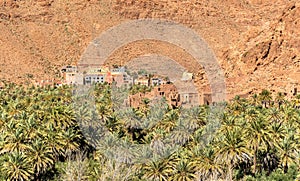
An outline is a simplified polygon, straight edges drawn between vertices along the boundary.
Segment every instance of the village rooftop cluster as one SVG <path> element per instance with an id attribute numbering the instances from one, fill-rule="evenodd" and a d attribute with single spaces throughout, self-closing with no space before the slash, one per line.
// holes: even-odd
<path id="1" fill-rule="evenodd" d="M 125 85 L 131 86 L 136 84 L 148 86 L 153 86 L 165 84 L 169 82 L 168 78 L 155 75 L 150 76 L 146 72 L 138 74 L 131 75 L 127 72 L 126 67 L 120 67 L 114 66 L 112 69 L 107 66 L 101 66 L 94 68 L 89 68 L 81 73 L 78 72 L 77 66 L 66 66 L 61 69 L 61 73 L 63 78 L 63 84 L 72 85 L 72 84 L 89 85 L 97 83 L 107 83 L 112 84 L 113 82 L 119 87 Z"/>
<path id="2" fill-rule="evenodd" d="M 106 83 L 110 84 L 114 83 L 118 87 L 125 86 L 130 87 L 134 85 L 143 85 L 148 87 L 152 86 L 153 88 L 151 92 L 134 94 L 128 97 L 128 104 L 133 107 L 139 107 L 144 99 L 162 98 L 165 97 L 170 106 L 174 107 L 183 106 L 187 106 L 189 107 L 197 105 L 208 105 L 213 104 L 211 92 L 206 91 L 206 92 L 199 93 L 184 85 L 184 89 L 176 87 L 168 78 L 157 75 L 151 75 L 144 71 L 137 73 L 129 73 L 125 66 L 114 66 L 111 68 L 107 66 L 101 66 L 89 67 L 84 71 L 78 70 L 78 66 L 68 65 L 61 68 L 61 73 L 62 81 L 52 80 L 42 81 L 35 83 L 39 86 L 52 85 L 77 85 L 75 84 L 84 85 L 90 85 L 98 83 Z M 291 82 L 287 89 L 282 91 L 287 98 L 291 99 L 299 93 L 299 83 L 292 81 Z M 236 95 L 227 96 L 226 100 L 231 100 L 238 94 L 241 98 L 245 98 L 249 97 L 249 93 L 234 94 Z M 193 74 L 185 72 L 182 80 L 193 81 Z M 299 80 L 299 72 L 295 77 Z"/>
<path id="3" fill-rule="evenodd" d="M 190 91 L 187 88 L 187 91 L 179 93 L 177 88 L 168 78 L 153 74 L 149 74 L 145 71 L 141 71 L 138 73 L 129 73 L 125 67 L 121 67 L 115 66 L 112 69 L 107 66 L 100 66 L 96 68 L 89 68 L 83 71 L 81 70 L 84 73 L 79 74 L 78 67 L 76 66 L 66 66 L 61 69 L 63 80 L 63 84 L 71 85 L 74 84 L 87 85 L 91 85 L 97 83 L 106 83 L 110 84 L 114 83 L 118 87 L 125 86 L 142 85 L 154 88 L 149 92 L 141 93 L 137 93 L 128 97 L 127 104 L 132 107 L 140 107 L 144 99 L 148 99 L 151 100 L 156 98 L 160 99 L 164 97 L 168 103 L 172 107 L 176 107 L 181 106 L 190 107 L 199 105 L 199 103 L 206 104 L 211 104 L 211 96 L 209 95 L 205 97 L 205 100 L 199 102 L 198 92 Z M 192 73 L 185 72 L 183 75 L 183 81 L 192 81 L 193 77 Z"/>

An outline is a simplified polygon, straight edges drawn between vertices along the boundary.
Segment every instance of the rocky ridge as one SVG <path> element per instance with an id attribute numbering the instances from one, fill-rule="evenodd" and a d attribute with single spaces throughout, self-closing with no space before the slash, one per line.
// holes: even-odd
<path id="1" fill-rule="evenodd" d="M 264 88 L 274 91 L 288 91 L 300 81 L 300 3 L 295 0 L 273 0 L 269 1 L 255 0 L 218 0 L 212 1 L 206 0 L 202 1 L 192 0 L 188 1 L 162 0 L 147 1 L 143 0 L 76 0 L 72 1 L 52 0 L 39 0 L 33 1 L 17 0 L 0 0 L 0 79 L 23 83 L 31 79 L 47 79 L 57 76 L 59 68 L 63 65 L 76 63 L 89 43 L 107 29 L 122 22 L 142 18 L 158 18 L 172 20 L 183 24 L 193 29 L 208 43 L 215 53 L 226 77 L 229 97 L 233 95 L 259 91 Z M 146 43 L 138 42 L 137 43 L 123 47 L 111 56 L 110 60 L 117 62 L 136 57 L 140 55 L 149 53 L 156 54 L 163 53 L 167 54 L 173 47 L 167 44 L 151 42 Z M 206 79 L 203 70 L 193 70 L 198 76 L 198 86 L 203 85 Z M 190 57 L 183 52 L 178 51 L 172 58 L 189 62 Z M 190 65 L 198 67 L 202 69 L 200 65 Z"/>

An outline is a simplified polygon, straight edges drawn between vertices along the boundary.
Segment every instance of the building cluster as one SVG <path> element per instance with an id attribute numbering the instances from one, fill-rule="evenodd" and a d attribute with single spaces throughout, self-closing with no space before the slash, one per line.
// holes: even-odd
<path id="1" fill-rule="evenodd" d="M 204 105 L 208 105 L 211 104 L 211 95 L 212 94 L 199 96 L 198 92 L 190 91 L 186 90 L 188 91 L 179 92 L 177 88 L 174 84 L 170 83 L 166 83 L 168 84 L 162 84 L 158 86 L 155 86 L 150 92 L 142 93 L 140 92 L 133 95 L 130 95 L 127 101 L 129 106 L 137 108 L 141 107 L 144 103 L 143 99 L 148 99 L 153 101 L 160 100 L 163 98 L 165 98 L 170 107 L 174 107 L 173 108 L 181 106 L 184 107 L 190 107 L 197 106 L 200 104 Z M 201 98 L 203 96 L 203 102 Z"/>
<path id="2" fill-rule="evenodd" d="M 143 103 L 144 98 L 145 99 L 148 99 L 153 101 L 162 99 L 164 96 L 169 106 L 173 107 L 177 107 L 181 106 L 180 95 L 177 90 L 175 85 L 171 84 L 161 84 L 163 85 L 155 86 L 150 92 L 142 93 L 140 92 L 129 96 L 127 102 L 128 100 L 128 105 L 135 108 L 139 108 Z"/>
<path id="3" fill-rule="evenodd" d="M 135 77 L 128 74 L 125 67 L 118 67 L 110 68 L 106 66 L 103 66 L 95 68 L 90 68 L 83 72 L 84 73 L 79 73 L 77 66 L 66 66 L 61 69 L 62 76 L 64 81 L 62 82 L 65 84 L 71 85 L 72 84 L 81 84 L 88 85 L 96 83 L 105 83 L 105 82 L 110 84 L 114 82 L 117 86 L 138 84 L 148 86 L 152 86 L 166 84 L 167 82 L 164 77 L 144 75 L 138 75 Z"/>
<path id="4" fill-rule="evenodd" d="M 154 88 L 149 92 L 143 93 L 139 93 L 129 96 L 126 104 L 132 107 L 140 107 L 140 106 L 145 98 L 152 100 L 156 99 L 160 99 L 164 97 L 170 106 L 174 107 L 183 106 L 187 106 L 189 107 L 197 105 L 201 102 L 202 104 L 211 104 L 211 95 L 205 95 L 201 101 L 197 91 L 193 91 L 189 87 L 183 86 L 180 90 L 166 78 L 160 76 L 154 75 L 142 74 L 138 74 L 134 76 L 128 74 L 125 67 L 115 67 L 110 69 L 109 67 L 105 66 L 94 68 L 90 68 L 85 71 L 80 70 L 81 74 L 79 72 L 77 66 L 64 66 L 61 71 L 63 78 L 63 84 L 79 84 L 90 85 L 96 83 L 115 83 L 118 87 L 124 85 L 132 86 L 133 85 L 143 85 L 148 87 L 152 86 Z M 184 81 L 192 81 L 192 74 L 184 72 L 183 77 Z"/>
<path id="5" fill-rule="evenodd" d="M 213 105 L 211 92 L 207 89 L 200 93 L 188 85 L 194 85 L 185 83 L 189 81 L 193 81 L 193 73 L 183 73 L 181 82 L 171 83 L 165 78 L 154 75 L 151 76 L 144 73 L 140 74 L 130 75 L 127 72 L 125 67 L 118 67 L 110 68 L 106 66 L 99 66 L 95 68 L 89 68 L 84 71 L 79 71 L 77 66 L 68 65 L 61 68 L 61 74 L 64 80 L 41 80 L 35 84 L 39 86 L 58 85 L 68 84 L 67 85 L 77 84 L 90 85 L 97 83 L 108 83 L 110 84 L 115 83 L 119 87 L 123 85 L 127 86 L 137 85 L 152 86 L 153 88 L 150 92 L 133 94 L 129 96 L 126 103 L 132 107 L 140 107 L 143 103 L 143 99 L 149 99 L 151 100 L 160 99 L 164 97 L 170 106 L 175 107 L 181 106 L 188 107 L 199 105 Z M 300 84 L 299 82 L 300 72 L 296 72 L 291 78 L 287 86 L 279 86 L 279 92 L 282 92 L 289 99 L 291 99 L 300 93 Z M 248 98 L 250 93 L 247 92 L 234 95 L 240 95 L 241 98 Z M 228 96 L 227 100 L 233 99 L 233 97 Z M 280 87 L 285 87 L 281 89 Z"/>
<path id="6" fill-rule="evenodd" d="M 126 72 L 124 67 L 109 69 L 109 67 L 103 66 L 94 68 L 90 68 L 83 72 L 79 73 L 78 68 L 77 66 L 66 66 L 61 69 L 61 73 L 64 81 L 62 82 L 69 85 L 76 84 L 80 84 L 89 85 L 97 83 L 105 83 L 105 82 L 109 83 L 116 82 L 118 85 L 123 84 L 132 84 L 134 79 L 130 77 Z"/>

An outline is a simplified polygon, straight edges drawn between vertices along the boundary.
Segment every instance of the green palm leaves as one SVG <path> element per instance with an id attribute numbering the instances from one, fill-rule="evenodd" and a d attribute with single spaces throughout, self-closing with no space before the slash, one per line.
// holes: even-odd
<path id="1" fill-rule="evenodd" d="M 16 151 L 13 152 L 8 154 L 0 161 L 3 163 L 1 170 L 1 173 L 9 180 L 23 180 L 21 181 L 29 180 L 33 178 L 32 176 L 34 172 L 29 163 L 29 161 L 23 153 Z"/>
<path id="2" fill-rule="evenodd" d="M 43 89 L 31 87 L 27 89 L 20 86 L 13 88 L 10 86 L 1 91 L 1 96 L 0 111 L 0 127 L 1 131 L 0 140 L 0 159 L 3 164 L 1 168 L 1 175 L 4 175 L 4 178 L 10 180 L 24 180 L 39 179 L 49 171 L 53 170 L 56 162 L 66 156 L 66 151 L 73 152 L 78 149 L 84 142 L 76 124 L 75 118 L 71 108 L 70 102 L 71 96 L 66 93 L 71 90 L 67 87 L 54 89 L 50 88 Z"/>
<path id="3" fill-rule="evenodd" d="M 289 172 L 293 165 L 299 166 L 300 132 L 300 123 L 299 96 L 291 101 L 286 100 L 284 94 L 278 94 L 273 102 L 271 93 L 265 90 L 258 95 L 254 95 L 248 99 L 237 97 L 232 101 L 228 103 L 225 109 L 215 117 L 210 116 L 212 111 L 209 107 L 199 106 L 191 109 L 171 108 L 164 102 L 152 106 L 146 99 L 141 107 L 117 112 L 121 108 L 114 105 L 112 99 L 118 99 L 111 96 L 111 89 L 109 85 L 95 85 L 94 90 L 89 92 L 95 96 L 96 109 L 94 113 L 84 102 L 74 111 L 72 101 L 72 87 L 65 86 L 54 88 L 49 87 L 43 88 L 18 86 L 14 88 L 12 84 L 7 84 L 0 92 L 0 180 L 50 180 L 56 178 L 74 178 L 84 180 L 156 180 L 160 181 L 175 180 L 236 180 L 245 178 L 245 175 L 257 175 L 265 172 L 270 175 L 276 169 L 281 169 L 283 174 Z M 145 88 L 134 87 L 131 92 L 149 91 Z M 94 134 L 89 138 L 82 134 L 83 130 L 88 130 Z M 105 128 L 109 136 L 105 139 L 101 139 L 104 134 L 101 128 Z M 133 162 L 137 154 L 141 156 L 142 162 Z M 99 146 L 97 151 L 93 147 L 100 141 L 103 145 Z M 133 145 L 142 145 L 132 153 Z M 177 145 L 176 149 L 171 149 L 172 145 Z M 237 171 L 243 175 L 236 175 Z M 75 120 L 80 120 L 80 125 Z M 213 132 L 213 136 L 207 134 Z"/>

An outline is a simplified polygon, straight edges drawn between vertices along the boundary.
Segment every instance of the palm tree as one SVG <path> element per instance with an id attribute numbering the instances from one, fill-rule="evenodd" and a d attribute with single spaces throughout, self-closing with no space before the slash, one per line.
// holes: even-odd
<path id="1" fill-rule="evenodd" d="M 279 110 L 279 108 L 273 107 L 269 109 L 268 108 L 267 115 L 268 115 L 267 119 L 272 123 L 276 122 L 277 123 L 281 123 L 283 119 L 282 111 Z"/>
<path id="2" fill-rule="evenodd" d="M 65 146 L 65 141 L 63 138 L 62 132 L 64 132 L 60 129 L 56 130 L 53 126 L 54 125 L 50 125 L 49 127 L 45 129 L 41 129 L 40 133 L 39 133 L 45 140 L 45 141 L 50 149 L 52 154 L 56 160 L 57 158 L 58 157 L 62 155 L 65 155 L 64 144 Z"/>
<path id="3" fill-rule="evenodd" d="M 286 133 L 285 125 L 281 123 L 276 122 L 272 122 L 270 126 L 269 125 L 270 133 L 270 137 L 272 138 L 269 143 L 269 145 L 273 148 L 277 146 L 277 142 L 278 143 L 285 137 Z"/>
<path id="4" fill-rule="evenodd" d="M 27 156 L 28 160 L 31 164 L 35 174 L 37 178 L 39 174 L 44 173 L 47 169 L 51 168 L 54 163 L 54 156 L 51 149 L 47 144 L 46 142 L 41 140 L 42 139 L 35 139 L 31 144 L 31 145 L 28 150 Z"/>
<path id="5" fill-rule="evenodd" d="M 24 130 L 20 128 L 18 128 L 13 131 L 14 132 L 7 131 L 4 136 L 5 144 L 2 151 L 3 153 L 7 152 L 20 151 L 20 152 L 26 150 L 28 147 L 24 133 Z"/>
<path id="6" fill-rule="evenodd" d="M 206 125 L 207 113 L 206 109 L 204 107 L 196 106 L 198 107 L 193 107 L 189 109 L 185 110 L 186 109 L 181 110 L 181 113 L 180 118 L 186 126 L 188 130 L 193 131 L 194 131 L 200 128 L 201 127 Z"/>
<path id="7" fill-rule="evenodd" d="M 245 111 L 245 110 L 247 106 L 247 101 L 246 103 L 245 99 L 241 99 L 240 96 L 235 96 L 235 97 L 229 105 L 228 108 L 229 111 L 233 113 L 232 114 L 236 116 L 240 114 Z"/>
<path id="8" fill-rule="evenodd" d="M 172 175 L 170 176 L 168 180 L 176 180 L 187 181 L 191 181 L 195 179 L 196 178 L 195 169 L 195 163 L 188 159 L 184 158 L 179 158 L 177 161 L 177 162 L 171 164 L 173 171 Z"/>
<path id="9" fill-rule="evenodd" d="M 278 107 L 282 107 L 281 106 L 285 101 L 285 96 L 282 92 L 278 92 L 276 97 L 275 100 L 278 104 Z"/>
<path id="10" fill-rule="evenodd" d="M 73 128 L 70 128 L 66 130 L 62 133 L 62 138 L 63 142 L 64 150 L 66 150 L 67 153 L 72 152 L 78 150 L 80 145 L 79 144 L 79 140 L 81 139 L 81 135 L 78 132 L 78 131 Z"/>
<path id="11" fill-rule="evenodd" d="M 259 94 L 259 98 L 266 109 L 267 105 L 268 104 L 269 104 L 272 99 L 271 92 L 268 92 L 270 91 L 263 89 L 265 90 L 261 90 L 263 91 Z"/>
<path id="12" fill-rule="evenodd" d="M 278 156 L 279 154 L 280 161 L 283 166 L 284 170 L 284 173 L 287 173 L 288 169 L 291 164 L 296 163 L 296 151 L 298 150 L 297 145 L 297 144 L 299 141 L 299 139 L 295 137 L 294 133 L 292 132 L 291 132 L 279 143 L 278 148 L 279 146 L 279 151 Z"/>
<path id="13" fill-rule="evenodd" d="M 296 122 L 300 123 L 299 120 L 299 115 L 296 111 L 295 108 L 291 107 L 293 106 L 289 104 L 287 104 L 283 107 L 282 112 L 283 110 L 283 121 L 288 125 L 292 125 Z"/>
<path id="14" fill-rule="evenodd" d="M 143 177 L 148 180 L 166 181 L 167 181 L 169 176 L 172 171 L 172 170 L 168 164 L 168 160 L 154 160 L 156 161 L 151 161 L 142 166 L 142 169 L 144 173 Z"/>
<path id="15" fill-rule="evenodd" d="M 298 108 L 296 109 L 300 109 L 300 94 L 296 95 L 295 96 L 295 97 L 292 101 L 293 107 Z"/>
<path id="16" fill-rule="evenodd" d="M 24 120 L 20 121 L 20 126 L 25 132 L 25 137 L 29 140 L 33 140 L 37 137 L 39 130 L 39 128 L 36 121 L 36 116 L 35 114 L 31 114 L 29 117 Z"/>
<path id="17" fill-rule="evenodd" d="M 179 113 L 178 110 L 174 109 L 170 110 L 170 111 L 166 113 L 165 117 L 159 122 L 155 128 L 167 130 L 165 131 L 170 132 L 176 127 L 176 121 L 177 121 L 179 117 Z"/>
<path id="18" fill-rule="evenodd" d="M 198 148 L 200 147 L 195 147 L 195 149 L 193 151 L 194 156 L 190 159 L 194 162 L 195 162 L 197 173 L 198 180 L 217 180 L 217 179 L 223 172 L 222 164 L 218 163 L 216 158 L 216 154 L 212 146 L 209 146 L 204 149 Z"/>
<path id="19" fill-rule="evenodd" d="M 221 133 L 227 130 L 231 130 L 239 126 L 238 123 L 238 116 L 233 115 L 226 112 L 223 115 L 222 113 L 221 122 L 222 125 L 219 130 Z"/>
<path id="20" fill-rule="evenodd" d="M 222 135 L 218 138 L 216 151 L 217 157 L 217 161 L 226 164 L 228 168 L 228 174 L 229 180 L 233 180 L 233 170 L 235 165 L 241 161 L 243 161 L 249 159 L 249 152 L 243 137 L 242 136 L 244 135 L 242 130 L 240 129 L 242 128 L 234 128 L 233 130 L 229 130 L 225 131 L 224 135 Z"/>
<path id="21" fill-rule="evenodd" d="M 28 161 L 26 157 L 21 153 L 17 151 L 15 151 L 6 155 L 2 166 L 1 169 L 1 171 L 8 180 L 28 180 L 32 179 L 33 170 L 32 169 L 28 163 Z"/>
<path id="22" fill-rule="evenodd" d="M 253 94 L 251 97 L 250 102 L 251 105 L 256 106 L 260 105 L 261 103 L 259 100 L 259 96 L 257 94 Z"/>
<path id="23" fill-rule="evenodd" d="M 253 172 L 256 173 L 257 164 L 257 160 L 258 150 L 263 148 L 266 149 L 269 145 L 270 144 L 269 141 L 271 139 L 271 135 L 270 131 L 268 127 L 268 123 L 263 115 L 258 115 L 258 117 L 257 118 L 250 121 L 249 121 L 248 125 L 245 129 L 245 134 L 248 144 L 249 150 L 252 150 L 253 160 L 254 166 Z"/>

